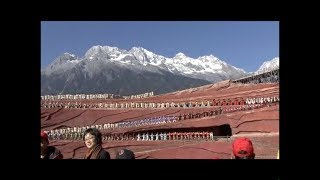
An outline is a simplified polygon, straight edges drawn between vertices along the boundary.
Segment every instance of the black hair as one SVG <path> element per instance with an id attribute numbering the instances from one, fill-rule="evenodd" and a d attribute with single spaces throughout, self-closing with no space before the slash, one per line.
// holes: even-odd
<path id="1" fill-rule="evenodd" d="M 251 155 L 249 155 L 242 157 L 235 156 L 235 159 L 255 159 L 255 154 L 254 153 Z M 247 152 L 243 150 L 241 150 L 237 153 L 240 154 L 247 154 Z"/>
<path id="2" fill-rule="evenodd" d="M 250 156 L 246 156 L 242 157 L 235 156 L 235 159 L 255 159 L 251 157 Z"/>
<path id="3" fill-rule="evenodd" d="M 90 134 L 94 136 L 95 136 L 95 138 L 97 142 L 97 144 L 102 144 L 102 135 L 100 131 L 98 129 L 94 128 L 88 128 L 90 129 L 86 129 L 84 133 L 83 140 L 85 140 L 85 135 L 89 133 Z"/>

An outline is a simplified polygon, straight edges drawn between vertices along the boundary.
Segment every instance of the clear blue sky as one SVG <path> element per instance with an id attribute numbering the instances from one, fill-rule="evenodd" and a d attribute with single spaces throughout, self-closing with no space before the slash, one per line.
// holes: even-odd
<path id="1" fill-rule="evenodd" d="M 83 57 L 86 51 L 91 47 L 95 45 L 112 46 L 128 50 L 134 47 L 142 47 L 157 54 L 172 58 L 178 53 L 182 52 L 188 56 L 194 58 L 211 54 L 232 65 L 243 69 L 248 72 L 252 71 L 256 71 L 263 62 L 279 56 L 279 21 L 41 21 L 41 67 L 44 68 L 56 58 L 66 52 L 74 54 L 79 57 Z"/>

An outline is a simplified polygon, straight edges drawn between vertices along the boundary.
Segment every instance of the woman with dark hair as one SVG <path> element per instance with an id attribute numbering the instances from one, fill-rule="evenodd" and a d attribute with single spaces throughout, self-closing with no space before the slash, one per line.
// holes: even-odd
<path id="1" fill-rule="evenodd" d="M 102 135 L 100 131 L 94 128 L 88 128 L 84 133 L 84 140 L 86 147 L 87 145 L 88 150 L 85 155 L 84 158 L 85 159 L 110 159 L 110 154 L 102 148 Z"/>

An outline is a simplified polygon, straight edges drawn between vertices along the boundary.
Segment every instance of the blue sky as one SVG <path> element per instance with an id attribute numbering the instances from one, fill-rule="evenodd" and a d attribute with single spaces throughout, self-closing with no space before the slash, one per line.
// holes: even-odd
<path id="1" fill-rule="evenodd" d="M 56 58 L 66 52 L 74 54 L 79 57 L 83 57 L 86 51 L 91 47 L 95 45 L 112 46 L 128 50 L 134 47 L 142 47 L 157 54 L 170 58 L 174 57 L 177 53 L 181 52 L 190 57 L 195 58 L 202 56 L 211 54 L 232 65 L 243 69 L 248 72 L 256 71 L 263 62 L 279 56 L 279 21 L 41 21 L 41 67 L 44 68 Z"/>

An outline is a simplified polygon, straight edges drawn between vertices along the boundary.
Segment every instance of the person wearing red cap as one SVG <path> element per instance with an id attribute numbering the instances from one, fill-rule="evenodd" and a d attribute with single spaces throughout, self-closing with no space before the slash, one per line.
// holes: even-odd
<path id="1" fill-rule="evenodd" d="M 52 146 L 48 146 L 49 142 L 47 133 L 43 132 L 41 132 L 41 159 L 63 159 L 63 155 L 62 154 L 56 147 Z"/>
<path id="2" fill-rule="evenodd" d="M 121 149 L 121 150 L 117 152 L 116 157 L 116 159 L 135 159 L 135 155 L 133 151 L 126 149 Z"/>
<path id="3" fill-rule="evenodd" d="M 233 154 L 236 160 L 237 159 L 254 159 L 255 157 L 254 149 L 252 143 L 250 139 L 243 137 L 235 139 L 232 145 Z"/>

